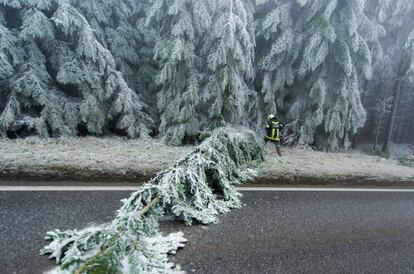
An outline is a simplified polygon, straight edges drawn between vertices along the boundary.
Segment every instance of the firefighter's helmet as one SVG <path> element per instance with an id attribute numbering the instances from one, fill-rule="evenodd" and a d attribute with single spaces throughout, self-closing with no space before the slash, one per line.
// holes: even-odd
<path id="1" fill-rule="evenodd" d="M 271 114 L 268 116 L 268 121 L 275 120 L 279 119 L 275 116 L 276 115 Z"/>

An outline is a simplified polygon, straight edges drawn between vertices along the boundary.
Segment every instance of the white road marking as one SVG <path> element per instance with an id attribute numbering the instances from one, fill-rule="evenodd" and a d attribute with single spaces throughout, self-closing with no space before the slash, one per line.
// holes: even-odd
<path id="1" fill-rule="evenodd" d="M 361 188 L 349 187 L 240 187 L 236 189 L 239 191 L 250 191 L 255 192 L 259 191 L 264 192 L 268 191 L 281 192 L 414 192 L 414 189 L 409 188 L 403 189 L 405 188 L 374 188 L 368 187 L 364 188 L 360 187 Z"/>
<path id="2" fill-rule="evenodd" d="M 133 187 L 135 186 L 0 186 L 0 192 L 3 191 L 29 192 L 37 191 L 41 192 L 54 191 L 70 192 L 75 191 L 85 192 L 88 191 L 134 191 L 138 190 L 139 186 Z"/>
<path id="3" fill-rule="evenodd" d="M 406 188 L 372 188 L 330 187 L 238 187 L 237 190 L 243 192 L 313 192 L 395 192 L 393 193 L 402 192 L 410 193 L 414 192 L 414 189 Z M 0 192 L 10 191 L 21 192 L 31 192 L 36 191 L 41 192 L 52 191 L 56 192 L 61 191 L 79 191 L 83 192 L 88 191 L 130 191 L 132 192 L 138 190 L 140 186 L 0 186 Z"/>

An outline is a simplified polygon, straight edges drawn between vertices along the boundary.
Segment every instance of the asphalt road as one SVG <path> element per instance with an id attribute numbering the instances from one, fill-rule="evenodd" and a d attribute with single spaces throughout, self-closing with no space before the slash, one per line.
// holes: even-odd
<path id="1" fill-rule="evenodd" d="M 188 228 L 171 222 L 163 224 L 161 228 L 164 232 L 183 230 L 189 241 L 186 247 L 178 252 L 172 259 L 188 272 L 201 273 L 414 273 L 414 193 L 328 192 L 272 192 L 244 192 L 243 200 L 246 206 L 221 217 L 218 224 Z M 111 221 L 120 204 L 119 200 L 129 195 L 130 191 L 104 192 L 9 192 L 0 192 L 0 273 L 40 273 L 53 267 L 53 262 L 39 255 L 39 249 L 47 243 L 43 239 L 45 232 L 56 228 L 63 229 L 81 228 L 91 224 Z"/>

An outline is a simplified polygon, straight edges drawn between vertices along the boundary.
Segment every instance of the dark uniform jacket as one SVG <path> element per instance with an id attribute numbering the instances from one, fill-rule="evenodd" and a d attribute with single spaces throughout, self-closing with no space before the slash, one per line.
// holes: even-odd
<path id="1" fill-rule="evenodd" d="M 281 134 L 281 132 L 283 128 L 283 124 L 281 123 L 276 119 L 273 119 L 269 121 L 266 127 L 266 139 L 270 141 L 280 142 Z"/>

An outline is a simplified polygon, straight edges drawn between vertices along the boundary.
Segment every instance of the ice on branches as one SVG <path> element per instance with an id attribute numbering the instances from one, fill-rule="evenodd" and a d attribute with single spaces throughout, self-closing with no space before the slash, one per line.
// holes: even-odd
<path id="1" fill-rule="evenodd" d="M 168 261 L 168 253 L 175 253 L 178 248 L 184 246 L 185 240 L 182 233 L 175 233 L 165 237 L 160 234 L 157 229 L 157 224 L 160 218 L 167 214 L 175 216 L 189 225 L 194 221 L 205 224 L 215 222 L 219 214 L 241 206 L 240 195 L 235 188 L 238 183 L 249 176 L 245 167 L 255 161 L 259 161 L 263 159 L 261 143 L 253 132 L 239 129 L 225 128 L 217 130 L 190 154 L 170 168 L 160 173 L 156 177 L 124 201 L 113 222 L 100 226 L 87 228 L 79 231 L 75 230 L 62 232 L 58 230 L 49 232 L 46 238 L 52 242 L 42 250 L 42 254 L 48 254 L 60 265 L 62 273 L 66 271 L 70 273 L 179 273 L 180 269 L 174 269 L 174 265 Z"/>
<path id="2" fill-rule="evenodd" d="M 360 83 L 372 77 L 372 56 L 370 46 L 379 42 L 380 32 L 366 15 L 364 10 L 365 0 L 333 1 L 318 0 L 296 1 L 277 0 L 279 1 L 259 1 L 263 5 L 257 7 L 257 13 L 262 15 L 258 20 L 257 44 L 262 46 L 256 47 L 258 63 L 257 73 L 265 108 L 268 113 L 275 112 L 284 113 L 288 124 L 284 131 L 288 142 L 315 146 L 320 149 L 334 151 L 345 146 L 346 141 L 356 134 L 357 130 L 363 126 L 366 118 L 366 113 L 362 105 L 360 93 Z"/>
<path id="3" fill-rule="evenodd" d="M 81 134 L 96 135 L 107 134 L 112 131 L 132 138 L 150 135 L 153 125 L 153 119 L 147 112 L 148 106 L 142 100 L 143 88 L 132 87 L 130 77 L 125 77 L 116 55 L 108 49 L 106 38 L 105 24 L 115 26 L 121 23 L 128 27 L 129 17 L 138 17 L 125 10 L 136 10 L 128 7 L 133 5 L 137 8 L 142 5 L 119 1 L 101 3 L 98 10 L 96 1 L 87 1 L 82 5 L 76 1 L 33 0 L 27 1 L 15 0 L 11 1 L 0 1 L 0 80 L 0 137 L 9 136 L 24 136 L 36 134 L 43 137 L 70 136 Z M 121 14 L 110 15 L 120 10 L 111 8 L 115 5 L 123 8 Z M 121 33 L 111 40 L 117 41 L 125 34 Z M 105 22 L 104 17 L 113 18 L 114 22 Z M 134 82 L 142 83 L 135 74 Z"/>

